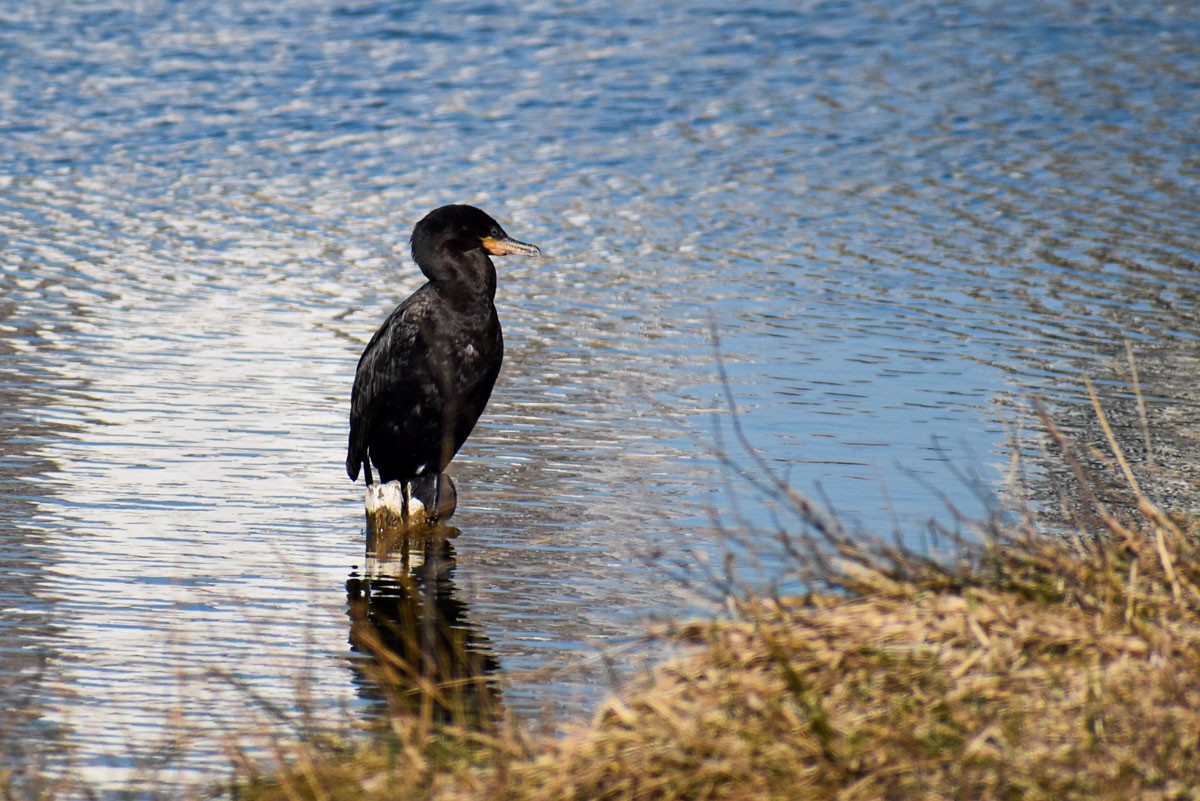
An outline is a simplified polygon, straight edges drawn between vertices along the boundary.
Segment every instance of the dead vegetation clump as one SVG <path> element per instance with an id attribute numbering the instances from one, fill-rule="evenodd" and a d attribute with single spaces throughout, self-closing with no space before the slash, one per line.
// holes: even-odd
<path id="1" fill-rule="evenodd" d="M 1197 549 L 1173 533 L 1163 537 L 1165 558 L 1152 534 L 1130 549 L 1096 547 L 1085 562 L 1068 546 L 1023 540 L 999 543 L 986 565 L 994 579 L 951 582 L 939 574 L 896 581 L 889 573 L 857 562 L 846 571 L 851 596 L 748 602 L 738 622 L 687 626 L 677 633 L 703 645 L 698 655 L 660 668 L 651 684 L 624 700 L 611 701 L 584 740 L 561 747 L 554 759 L 590 780 L 580 798 L 835 798 L 1110 799 L 1188 797 L 1200 793 L 1200 624 L 1197 570 L 1180 571 L 1167 558 L 1199 563 Z M 625 776 L 664 776 L 661 792 L 612 792 Z M 606 764 L 610 776 L 597 775 L 596 766 Z"/>
<path id="2" fill-rule="evenodd" d="M 734 603 L 731 620 L 680 625 L 662 636 L 693 645 L 688 655 L 660 666 L 648 679 L 605 704 L 590 724 L 561 737 L 533 738 L 511 723 L 484 734 L 447 725 L 432 735 L 396 718 L 392 735 L 350 755 L 329 757 L 301 748 L 292 768 L 242 792 L 244 798 L 364 799 L 407 798 L 542 801 L 709 799 L 1200 799 L 1200 540 L 1194 526 L 1166 515 L 1143 494 L 1111 435 L 1112 466 L 1136 501 L 1122 513 L 1109 508 L 1087 489 L 1094 480 L 1047 417 L 1042 418 L 1079 482 L 1073 494 L 1088 503 L 1090 525 L 1062 535 L 1047 535 L 1027 519 L 1012 525 L 993 521 L 957 545 L 951 561 L 846 533 L 805 497 L 771 477 L 767 491 L 788 502 L 805 524 L 787 544 L 811 592 L 803 597 L 747 596 Z"/>

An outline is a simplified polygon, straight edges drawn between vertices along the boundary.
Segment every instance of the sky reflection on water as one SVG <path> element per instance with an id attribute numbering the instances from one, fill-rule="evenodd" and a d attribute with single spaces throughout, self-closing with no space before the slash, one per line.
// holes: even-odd
<path id="1" fill-rule="evenodd" d="M 1142 380 L 1164 448 L 1185 453 L 1199 431 L 1190 388 L 1196 342 L 1200 18 L 1190 5 L 1098 3 L 682 4 L 653 9 L 616 3 L 533 4 L 518 14 L 476 3 L 97 3 L 4 5 L 0 10 L 0 421 L 1 698 L 14 730 L 70 745 L 87 776 L 114 782 L 172 732 L 189 731 L 182 776 L 203 776 L 222 763 L 220 735 L 273 722 L 264 703 L 291 709 L 302 685 L 329 719 L 361 713 L 348 656 L 345 579 L 364 562 L 360 491 L 341 475 L 349 388 L 358 351 L 392 305 L 420 283 L 405 248 L 412 223 L 436 204 L 473 201 L 547 254 L 540 262 L 501 261 L 499 304 L 510 354 L 487 415 L 459 458 L 455 590 L 510 681 L 504 701 L 524 713 L 584 714 L 608 688 L 605 654 L 623 671 L 647 653 L 631 650 L 648 616 L 703 608 L 703 581 L 680 581 L 675 563 L 722 550 L 710 519 L 772 527 L 771 511 L 735 480 L 738 520 L 715 449 L 731 439 L 711 334 L 715 326 L 734 398 L 752 444 L 799 488 L 818 492 L 864 528 L 918 532 L 946 497 L 972 514 L 984 506 L 954 470 L 973 472 L 1000 492 L 1010 428 L 1029 393 L 1046 393 L 1074 424 L 1083 372 L 1101 377 L 1106 400 L 1128 403 L 1124 340 L 1145 359 Z"/>

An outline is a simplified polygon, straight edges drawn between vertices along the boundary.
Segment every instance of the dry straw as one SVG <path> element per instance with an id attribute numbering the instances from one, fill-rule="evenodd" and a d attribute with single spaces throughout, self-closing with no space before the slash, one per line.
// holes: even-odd
<path id="1" fill-rule="evenodd" d="M 809 594 L 792 598 L 742 592 L 729 598 L 730 619 L 677 625 L 658 635 L 686 646 L 686 651 L 603 705 L 590 724 L 561 735 L 537 735 L 505 716 L 486 671 L 452 669 L 465 643 L 455 639 L 434 672 L 385 650 L 386 637 L 356 628 L 362 648 L 375 651 L 379 684 L 395 693 L 382 731 L 338 741 L 317 737 L 292 745 L 277 743 L 278 764 L 267 773 L 245 758 L 235 797 L 250 800 L 622 801 L 803 799 L 1047 799 L 1200 799 L 1200 543 L 1194 521 L 1166 513 L 1144 493 L 1089 383 L 1088 390 L 1111 455 L 1098 476 L 1039 405 L 1038 417 L 1069 469 L 1061 495 L 1071 500 L 1070 527 L 1049 535 L 1030 512 L 984 521 L 939 555 L 851 533 L 759 460 L 748 473 L 763 493 L 795 514 L 796 529 L 780 538 Z M 16 784 L 0 775 L 0 799 L 23 798 Z M 1108 501 L 1113 477 L 1123 483 L 1121 504 Z M 74 796 L 44 784 L 37 798 Z"/>
<path id="2" fill-rule="evenodd" d="M 660 634 L 693 648 L 604 705 L 590 724 L 561 737 L 531 737 L 510 721 L 489 732 L 446 725 L 430 735 L 426 722 L 394 719 L 391 736 L 335 756 L 299 747 L 292 768 L 243 790 L 243 797 L 267 799 L 517 799 L 568 801 L 678 799 L 1171 799 L 1200 798 L 1200 548 L 1193 523 L 1167 515 L 1143 493 L 1089 384 L 1096 415 L 1109 442 L 1113 470 L 1134 500 L 1126 509 L 1111 508 L 1096 490 L 1098 479 L 1039 405 L 1041 421 L 1071 469 L 1075 485 L 1065 491 L 1089 508 L 1089 526 L 1053 536 L 1038 530 L 1027 515 L 1015 526 L 992 520 L 955 545 L 954 559 L 937 558 L 846 532 L 814 503 L 764 469 L 765 491 L 789 503 L 804 523 L 787 545 L 812 592 L 804 597 L 741 596 L 731 621 L 683 624 Z"/>

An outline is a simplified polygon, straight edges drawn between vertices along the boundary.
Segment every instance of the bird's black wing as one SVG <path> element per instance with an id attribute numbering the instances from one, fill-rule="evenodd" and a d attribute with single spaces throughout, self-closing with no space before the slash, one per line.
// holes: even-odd
<path id="1" fill-rule="evenodd" d="M 384 413 L 389 400 L 403 384 L 409 361 L 417 355 L 420 324 L 412 318 L 418 317 L 422 305 L 422 291 L 418 291 L 396 307 L 369 342 L 358 362 L 351 400 L 350 425 L 346 470 L 351 480 L 356 480 L 362 466 L 367 465 L 368 484 L 370 475 L 368 448 L 368 439 L 380 416 Z"/>

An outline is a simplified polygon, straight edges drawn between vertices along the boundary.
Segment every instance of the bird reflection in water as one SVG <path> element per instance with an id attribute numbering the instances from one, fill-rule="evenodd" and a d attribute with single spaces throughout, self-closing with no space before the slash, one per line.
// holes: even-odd
<path id="1" fill-rule="evenodd" d="M 351 663 L 359 677 L 360 695 L 385 705 L 390 716 L 419 716 L 424 722 L 449 722 L 487 729 L 500 718 L 500 693 L 493 676 L 499 666 L 485 635 L 469 621 L 467 605 L 457 597 L 454 581 L 455 552 L 450 540 L 458 530 L 441 525 L 416 529 L 368 531 L 366 561 L 361 572 L 352 572 L 347 582 L 351 645 L 356 654 Z"/>

